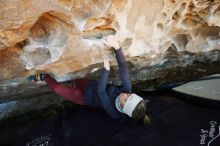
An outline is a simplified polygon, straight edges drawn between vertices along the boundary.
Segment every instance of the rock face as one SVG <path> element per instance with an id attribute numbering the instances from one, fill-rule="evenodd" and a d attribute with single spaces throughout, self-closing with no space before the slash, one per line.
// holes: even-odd
<path id="1" fill-rule="evenodd" d="M 111 34 L 115 34 L 120 41 L 123 50 L 128 60 L 132 57 L 146 55 L 148 60 L 154 60 L 159 55 L 163 55 L 167 49 L 171 47 L 178 52 L 187 51 L 195 53 L 206 52 L 215 49 L 220 49 L 220 0 L 181 0 L 177 1 L 173 0 L 46 0 L 9 0 L 5 1 L 1 0 L 0 9 L 0 14 L 1 18 L 0 25 L 0 70 L 2 74 L 0 80 L 4 80 L 19 77 L 24 77 L 39 71 L 61 75 L 83 69 L 91 65 L 102 63 L 103 56 L 107 55 L 113 60 L 111 51 L 108 48 L 101 40 L 102 37 Z"/>

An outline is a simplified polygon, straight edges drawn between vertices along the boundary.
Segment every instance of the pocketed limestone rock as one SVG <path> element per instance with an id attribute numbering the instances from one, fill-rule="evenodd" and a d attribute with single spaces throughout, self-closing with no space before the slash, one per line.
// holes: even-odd
<path id="1" fill-rule="evenodd" d="M 135 57 L 147 56 L 152 63 L 147 65 L 155 65 L 155 57 L 164 55 L 168 48 L 173 47 L 179 52 L 185 51 L 197 53 L 220 49 L 220 22 L 220 0 L 182 0 L 178 1 L 172 0 L 80 0 L 40 0 L 36 1 L 32 0 L 9 0 L 7 1 L 1 1 L 0 8 L 0 14 L 1 18 L 0 27 L 0 61 L 0 65 L 3 66 L 0 70 L 4 75 L 0 77 L 0 80 L 11 79 L 17 77 L 24 77 L 37 72 L 42 72 L 53 73 L 59 76 L 76 71 L 80 71 L 103 62 L 103 56 L 109 56 L 113 62 L 114 57 L 109 47 L 104 44 L 101 39 L 109 35 L 116 35 L 119 39 L 124 53 L 127 59 Z"/>

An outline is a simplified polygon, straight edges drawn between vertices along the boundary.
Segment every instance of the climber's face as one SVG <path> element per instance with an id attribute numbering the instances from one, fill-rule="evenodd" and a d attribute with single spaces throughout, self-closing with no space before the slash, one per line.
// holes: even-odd
<path id="1" fill-rule="evenodd" d="M 131 94 L 125 93 L 121 93 L 119 96 L 119 101 L 122 108 L 124 107 L 124 105 L 128 98 Z"/>

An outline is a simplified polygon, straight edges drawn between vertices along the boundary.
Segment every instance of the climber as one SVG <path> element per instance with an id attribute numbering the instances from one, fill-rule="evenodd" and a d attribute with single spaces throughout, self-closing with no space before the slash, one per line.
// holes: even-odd
<path id="1" fill-rule="evenodd" d="M 147 124 L 149 122 L 149 118 L 146 114 L 146 108 L 145 101 L 139 96 L 133 93 L 132 92 L 132 87 L 129 78 L 128 71 L 125 59 L 122 51 L 120 47 L 119 43 L 116 38 L 112 35 L 103 40 L 105 44 L 113 48 L 116 55 L 117 63 L 118 61 L 120 77 L 122 82 L 122 86 L 116 86 L 111 84 L 107 84 L 109 74 L 110 70 L 110 65 L 108 59 L 104 59 L 104 67 L 102 75 L 100 81 L 82 79 L 78 79 L 74 81 L 76 87 L 72 88 L 64 86 L 60 84 L 55 80 L 48 75 L 44 74 L 37 75 L 35 76 L 31 76 L 32 80 L 34 78 L 36 82 L 39 79 L 44 80 L 53 91 L 67 99 L 77 104 L 82 105 L 88 105 L 92 107 L 100 107 L 104 109 L 106 113 L 110 115 L 113 118 L 122 118 L 124 114 L 138 121 L 143 122 L 143 124 Z"/>

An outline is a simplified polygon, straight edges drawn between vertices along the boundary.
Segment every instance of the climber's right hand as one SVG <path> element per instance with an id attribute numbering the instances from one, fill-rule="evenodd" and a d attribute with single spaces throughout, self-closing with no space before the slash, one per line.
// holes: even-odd
<path id="1" fill-rule="evenodd" d="M 114 35 L 110 35 L 102 39 L 104 43 L 108 46 L 112 47 L 116 50 L 120 49 L 120 46 L 117 36 Z"/>
<path id="2" fill-rule="evenodd" d="M 109 59 L 108 58 L 104 58 L 104 68 L 109 71 L 110 70 L 110 66 Z"/>

